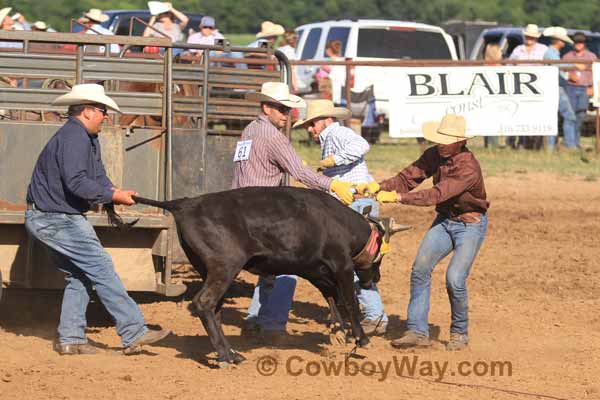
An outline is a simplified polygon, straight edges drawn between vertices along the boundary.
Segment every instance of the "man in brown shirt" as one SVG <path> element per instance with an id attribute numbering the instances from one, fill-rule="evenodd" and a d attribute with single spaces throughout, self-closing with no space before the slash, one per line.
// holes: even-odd
<path id="1" fill-rule="evenodd" d="M 419 206 L 436 206 L 437 216 L 422 242 L 412 268 L 411 277 L 411 295 L 408 308 L 407 331 L 401 338 L 391 342 L 397 348 L 430 346 L 428 320 L 431 280 L 431 274 L 435 266 L 452 251 L 454 252 L 446 273 L 446 284 L 451 306 L 452 321 L 450 331 L 450 340 L 447 345 L 447 350 L 460 350 L 468 345 L 468 300 L 466 282 L 473 262 L 486 235 L 488 203 L 481 169 L 478 162 L 466 146 L 465 118 L 457 115 L 446 115 L 440 123 L 425 123 L 424 128 L 424 137 L 438 145 L 428 148 L 421 157 L 394 177 L 380 183 L 378 187 L 368 187 L 370 193 L 377 192 L 377 200 L 381 202 L 398 202 L 403 204 Z M 411 192 L 428 177 L 433 177 L 434 186 L 429 189 Z"/>

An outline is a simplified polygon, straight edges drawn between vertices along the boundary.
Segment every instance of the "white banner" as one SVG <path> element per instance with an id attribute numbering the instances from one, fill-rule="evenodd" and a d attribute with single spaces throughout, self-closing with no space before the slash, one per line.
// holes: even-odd
<path id="1" fill-rule="evenodd" d="M 395 68 L 391 71 L 389 84 L 393 87 L 390 91 L 390 136 L 395 138 L 422 137 L 422 123 L 429 121 L 439 121 L 444 115 L 452 113 L 465 116 L 467 123 L 467 134 L 473 136 L 521 135 L 526 136 L 557 135 L 558 91 L 558 68 L 551 66 L 483 66 L 477 67 Z"/>
<path id="2" fill-rule="evenodd" d="M 600 63 L 596 62 L 595 61 L 592 65 L 593 81 L 593 103 L 594 107 L 600 107 Z"/>

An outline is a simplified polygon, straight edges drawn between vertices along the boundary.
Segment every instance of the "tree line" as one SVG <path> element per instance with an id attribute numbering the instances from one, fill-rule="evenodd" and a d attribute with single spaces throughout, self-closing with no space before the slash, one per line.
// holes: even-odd
<path id="1" fill-rule="evenodd" d="M 450 19 L 473 20 L 478 19 L 497 22 L 503 24 L 522 26 L 528 23 L 535 23 L 541 26 L 560 25 L 570 28 L 600 31 L 600 0 L 502 0 L 293 0 L 282 1 L 266 0 L 241 1 L 237 0 L 172 0 L 174 6 L 181 11 L 207 14 L 215 17 L 219 29 L 225 33 L 253 33 L 258 31 L 262 21 L 270 20 L 292 29 L 301 24 L 323 20 L 346 18 L 367 18 L 415 21 L 439 25 Z M 115 9 L 147 9 L 147 1 L 143 0 L 52 0 L 2 0 L 0 8 L 10 6 L 25 15 L 29 21 L 43 20 L 60 31 L 68 31 L 70 19 L 79 17 L 88 8 Z"/>

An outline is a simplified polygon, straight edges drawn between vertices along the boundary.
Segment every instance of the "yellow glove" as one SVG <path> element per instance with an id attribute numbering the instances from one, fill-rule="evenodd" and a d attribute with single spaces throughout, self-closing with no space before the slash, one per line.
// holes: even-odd
<path id="1" fill-rule="evenodd" d="M 319 161 L 320 166 L 324 168 L 328 168 L 332 167 L 336 165 L 335 162 L 333 154 L 325 159 Z"/>
<path id="2" fill-rule="evenodd" d="M 337 195 L 337 196 L 343 203 L 347 205 L 351 204 L 354 200 L 353 195 L 350 189 L 352 184 L 348 182 L 343 182 L 335 179 L 331 182 L 329 190 Z"/>
<path id="3" fill-rule="evenodd" d="M 400 201 L 400 197 L 396 191 L 379 191 L 376 196 L 376 200 L 381 203 L 393 203 L 398 202 Z"/>
<path id="4" fill-rule="evenodd" d="M 372 181 L 368 183 L 363 183 L 356 185 L 356 189 L 357 193 L 362 194 L 374 194 L 380 191 L 380 187 L 378 183 L 376 181 Z"/>
<path id="5" fill-rule="evenodd" d="M 389 242 L 387 242 L 384 240 L 381 245 L 380 248 L 380 253 L 381 255 L 385 255 L 387 253 L 391 250 L 391 246 Z"/>

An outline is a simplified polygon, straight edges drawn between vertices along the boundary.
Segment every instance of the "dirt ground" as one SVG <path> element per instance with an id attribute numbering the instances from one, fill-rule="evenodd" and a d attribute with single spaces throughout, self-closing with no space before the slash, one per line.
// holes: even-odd
<path id="1" fill-rule="evenodd" d="M 389 340 L 400 336 L 405 328 L 410 268 L 419 244 L 434 215 L 433 209 L 401 206 L 385 206 L 382 212 L 414 227 L 411 231 L 399 233 L 393 239 L 393 252 L 384 260 L 380 288 L 390 320 L 388 337 L 372 339 L 372 346 L 343 362 L 352 345 L 342 348 L 330 345 L 325 325 L 327 311 L 323 298 L 306 282 L 300 281 L 288 330 L 294 335 L 288 347 L 266 348 L 240 337 L 240 327 L 256 277 L 245 273 L 232 288 L 224 313 L 224 328 L 233 345 L 249 359 L 234 370 L 213 370 L 214 354 L 199 320 L 188 312 L 190 294 L 182 303 L 154 296 L 136 295 L 147 321 L 173 330 L 173 334 L 159 346 L 147 347 L 144 354 L 127 357 L 115 353 L 120 342 L 105 311 L 97 304 L 89 306 L 89 339 L 106 350 L 98 356 L 60 357 L 50 348 L 58 318 L 60 296 L 55 293 L 17 294 L 0 307 L 0 399 L 202 399 L 228 398 L 243 399 L 367 398 L 384 399 L 600 399 L 600 267 L 598 263 L 600 236 L 600 184 L 579 178 L 524 174 L 508 177 L 489 177 L 486 182 L 491 203 L 488 234 L 469 279 L 471 346 L 466 352 L 446 353 L 443 344 L 448 340 L 450 317 L 444 278 L 447 260 L 437 267 L 433 278 L 430 319 L 432 335 L 437 341 L 433 349 L 401 352 L 390 347 Z M 183 271 L 180 275 L 190 286 L 190 293 L 200 285 L 193 275 Z M 336 374 L 330 366 L 341 366 Z"/>

